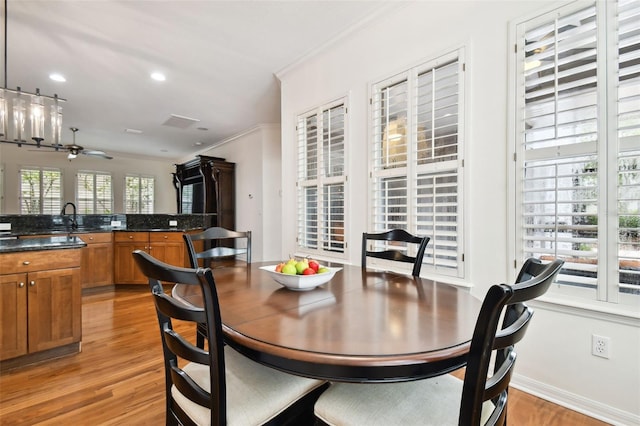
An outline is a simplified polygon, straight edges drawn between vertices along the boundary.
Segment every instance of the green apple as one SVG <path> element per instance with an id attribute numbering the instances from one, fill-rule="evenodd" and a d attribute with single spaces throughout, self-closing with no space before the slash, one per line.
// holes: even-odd
<path id="1" fill-rule="evenodd" d="M 318 274 L 323 273 L 329 272 L 329 269 L 325 267 L 320 267 L 317 272 Z"/>
<path id="2" fill-rule="evenodd" d="M 295 267 L 297 271 L 297 274 L 303 274 L 303 271 L 309 267 L 308 263 L 309 262 L 304 259 L 300 261 L 298 261 L 295 265 Z"/>
<path id="3" fill-rule="evenodd" d="M 297 270 L 295 265 L 290 263 L 286 263 L 282 268 L 281 272 L 284 274 L 295 275 L 297 274 Z"/>

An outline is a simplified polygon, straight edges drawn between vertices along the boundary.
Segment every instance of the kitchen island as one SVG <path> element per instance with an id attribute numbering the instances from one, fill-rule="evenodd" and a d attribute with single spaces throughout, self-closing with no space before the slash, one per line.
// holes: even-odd
<path id="1" fill-rule="evenodd" d="M 82 327 L 81 292 L 80 266 L 81 262 L 81 249 L 87 245 L 77 236 L 52 236 L 26 239 L 4 239 L 0 241 L 0 370 L 6 370 L 33 363 L 79 352 L 81 347 Z"/>

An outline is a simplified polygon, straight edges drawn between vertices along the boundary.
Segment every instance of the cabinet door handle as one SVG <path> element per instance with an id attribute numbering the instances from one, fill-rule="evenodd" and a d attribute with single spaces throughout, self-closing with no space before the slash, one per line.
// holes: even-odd
<path id="1" fill-rule="evenodd" d="M 169 237 L 165 235 L 165 236 L 162 237 L 165 239 L 167 239 Z"/>
<path id="2" fill-rule="evenodd" d="M 90 239 L 91 241 L 95 239 L 93 237 L 89 237 L 89 241 Z"/>
<path id="3" fill-rule="evenodd" d="M 24 282 L 20 282 L 18 285 L 19 288 L 23 288 L 25 286 Z"/>
<path id="4" fill-rule="evenodd" d="M 27 266 L 28 265 L 30 264 L 30 261 L 23 261 L 23 265 Z"/>
<path id="5" fill-rule="evenodd" d="M 133 239 L 133 236 L 131 235 L 128 236 L 129 239 Z"/>
<path id="6" fill-rule="evenodd" d="M 33 280 L 29 282 L 30 286 L 35 286 L 36 282 L 35 284 L 35 280 L 34 282 Z"/>

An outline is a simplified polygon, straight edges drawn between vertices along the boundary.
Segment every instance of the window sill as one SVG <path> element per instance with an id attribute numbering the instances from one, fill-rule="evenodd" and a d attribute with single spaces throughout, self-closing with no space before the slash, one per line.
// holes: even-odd
<path id="1" fill-rule="evenodd" d="M 637 306 L 623 305 L 613 304 L 605 302 L 587 301 L 578 301 L 556 296 L 551 296 L 547 295 L 530 302 L 531 306 L 546 310 L 569 314 L 637 327 L 640 327 L 640 311 Z"/>

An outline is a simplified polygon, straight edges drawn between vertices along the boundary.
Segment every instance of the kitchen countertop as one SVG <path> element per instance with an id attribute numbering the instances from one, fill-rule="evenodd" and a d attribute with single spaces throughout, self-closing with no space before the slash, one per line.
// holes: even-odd
<path id="1" fill-rule="evenodd" d="M 52 237 L 46 237 L 22 239 L 12 239 L 0 240 L 0 254 L 5 253 L 28 251 L 50 250 L 65 249 L 72 249 L 86 247 L 86 243 L 82 241 L 80 237 L 74 236 L 54 236 Z"/>

